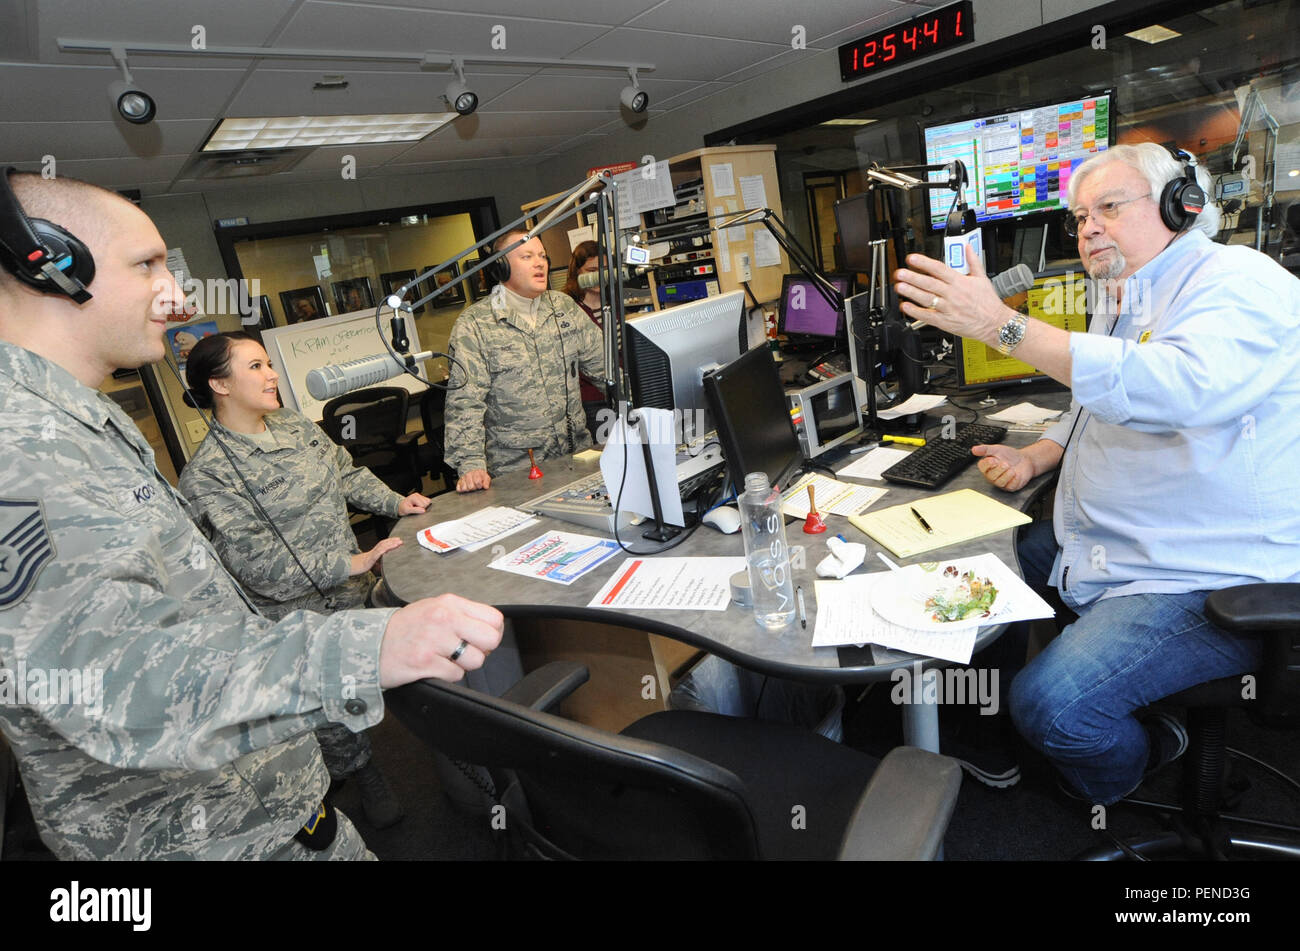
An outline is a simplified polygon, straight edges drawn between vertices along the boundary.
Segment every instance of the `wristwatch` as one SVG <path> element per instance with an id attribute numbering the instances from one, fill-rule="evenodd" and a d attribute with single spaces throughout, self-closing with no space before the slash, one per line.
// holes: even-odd
<path id="1" fill-rule="evenodd" d="M 997 350 L 1004 355 L 1009 355 L 1023 341 L 1026 331 L 1028 319 L 1024 314 L 1016 314 L 1001 327 L 998 334 Z"/>

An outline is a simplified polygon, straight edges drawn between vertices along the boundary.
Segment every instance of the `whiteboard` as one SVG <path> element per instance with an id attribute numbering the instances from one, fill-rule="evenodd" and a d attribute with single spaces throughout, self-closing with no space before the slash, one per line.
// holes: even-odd
<path id="1" fill-rule="evenodd" d="M 269 356 L 280 373 L 281 381 L 280 393 L 285 405 L 318 422 L 322 419 L 325 401 L 317 400 L 307 391 L 306 378 L 309 371 L 328 364 L 336 364 L 388 352 L 376 329 L 374 308 L 261 331 L 262 337 Z M 379 385 L 404 387 L 413 394 L 421 393 L 426 387 L 407 373 Z M 414 317 L 402 313 L 412 352 L 421 352 Z M 427 380 L 426 368 L 422 362 L 416 366 L 420 377 Z M 381 321 L 387 334 L 391 315 L 385 315 Z"/>

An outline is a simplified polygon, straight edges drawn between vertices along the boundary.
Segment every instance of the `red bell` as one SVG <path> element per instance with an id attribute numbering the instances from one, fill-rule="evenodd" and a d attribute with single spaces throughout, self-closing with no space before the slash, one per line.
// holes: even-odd
<path id="1" fill-rule="evenodd" d="M 806 518 L 803 528 L 804 533 L 811 534 L 817 534 L 825 532 L 827 528 L 826 522 L 815 508 L 814 493 L 814 487 L 811 483 L 807 486 L 809 498 L 809 512 Z"/>
<path id="2" fill-rule="evenodd" d="M 530 469 L 527 477 L 531 480 L 539 479 L 543 477 L 543 472 L 536 464 L 532 449 L 527 449 L 530 461 Z"/>

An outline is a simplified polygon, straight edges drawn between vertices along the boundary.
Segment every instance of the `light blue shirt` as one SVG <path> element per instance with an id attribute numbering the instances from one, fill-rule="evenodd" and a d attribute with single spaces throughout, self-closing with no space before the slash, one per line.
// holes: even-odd
<path id="1" fill-rule="evenodd" d="M 1054 509 L 1055 537 L 1060 548 L 1051 578 L 1067 604 L 1077 608 L 1102 598 L 1143 593 L 1182 593 L 1254 582 L 1300 581 L 1300 281 L 1266 256 L 1244 246 L 1219 246 L 1198 231 L 1183 235 L 1124 282 L 1121 313 L 1097 313 L 1088 332 L 1071 334 L 1073 400 L 1071 413 L 1044 435 L 1065 447 Z"/>

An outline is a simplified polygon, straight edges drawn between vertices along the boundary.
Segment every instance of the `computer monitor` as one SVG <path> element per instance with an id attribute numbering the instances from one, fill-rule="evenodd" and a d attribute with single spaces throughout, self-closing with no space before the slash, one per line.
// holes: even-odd
<path id="1" fill-rule="evenodd" d="M 1068 268 L 1046 270 L 1037 275 L 1019 310 L 1034 318 L 1046 321 L 1056 327 L 1072 332 L 1086 332 L 1088 320 L 1088 277 L 1083 271 Z M 958 385 L 962 390 L 1032 382 L 1047 379 L 1046 375 L 1030 365 L 1011 356 L 1006 356 L 978 340 L 959 338 L 958 359 Z"/>
<path id="2" fill-rule="evenodd" d="M 626 323 L 626 344 L 627 366 L 635 405 L 679 411 L 684 443 L 713 429 L 709 420 L 703 392 L 703 375 L 736 359 L 747 347 L 747 334 L 744 322 L 744 292 L 734 291 L 647 314 L 629 317 Z"/>
<path id="3" fill-rule="evenodd" d="M 800 274 L 784 274 L 778 310 L 778 332 L 785 335 L 795 345 L 809 344 L 826 348 L 846 340 L 845 326 L 843 310 L 832 306 L 818 290 L 813 281 Z M 825 275 L 842 297 L 848 297 L 852 287 L 852 276 L 845 274 Z"/>
<path id="4" fill-rule="evenodd" d="M 932 125 L 923 130 L 925 161 L 929 164 L 946 163 L 959 158 L 966 166 L 970 181 L 965 196 L 979 223 L 1065 209 L 1069 177 L 1079 164 L 1112 144 L 1115 125 L 1111 113 L 1114 96 L 1108 92 L 1038 107 L 1025 107 L 994 115 Z M 948 191 L 929 191 L 929 219 L 932 230 L 943 229 L 953 197 Z M 933 180 L 944 180 L 945 172 L 930 173 Z"/>
<path id="5" fill-rule="evenodd" d="M 738 489 L 743 489 L 745 477 L 750 472 L 765 472 L 772 484 L 785 488 L 790 477 L 801 463 L 802 454 L 778 370 L 771 353 L 765 346 L 749 351 L 727 365 L 705 377 L 704 392 L 713 416 L 731 481 Z"/>

